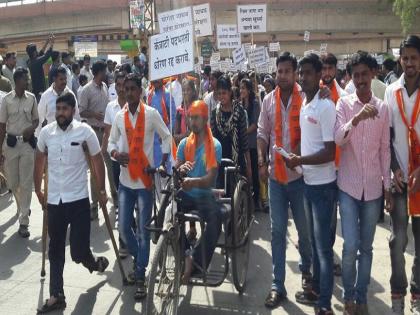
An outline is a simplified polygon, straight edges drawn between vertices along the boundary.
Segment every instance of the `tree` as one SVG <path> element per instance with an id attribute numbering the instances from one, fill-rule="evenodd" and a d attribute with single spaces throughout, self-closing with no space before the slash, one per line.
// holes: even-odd
<path id="1" fill-rule="evenodd" d="M 405 34 L 410 31 L 416 19 L 416 17 L 420 17 L 420 0 L 391 0 L 393 6 L 393 10 L 396 15 L 400 17 L 401 21 L 401 25 Z"/>

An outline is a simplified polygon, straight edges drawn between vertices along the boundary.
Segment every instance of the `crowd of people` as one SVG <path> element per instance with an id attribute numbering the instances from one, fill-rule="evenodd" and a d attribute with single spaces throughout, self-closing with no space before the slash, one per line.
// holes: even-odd
<path id="1" fill-rule="evenodd" d="M 68 52 L 58 52 L 53 49 L 54 37 L 50 36 L 40 51 L 32 44 L 27 45 L 28 67 L 16 67 L 16 53 L 10 52 L 3 57 L 0 80 L 0 155 L 8 186 L 15 198 L 19 220 L 18 235 L 28 239 L 33 185 L 39 201 L 48 213 L 50 276 L 50 297 L 38 312 L 43 313 L 66 307 L 63 283 L 66 232 L 70 224 L 70 245 L 72 260 L 92 271 L 104 272 L 110 262 L 104 257 L 95 257 L 90 248 L 90 220 L 97 220 L 99 206 L 105 207 L 109 195 L 118 218 L 120 257 L 133 257 L 134 267 L 127 280 L 136 284 L 135 299 L 140 300 L 146 296 L 146 272 L 149 261 L 150 235 L 144 225 L 150 220 L 154 198 L 152 186 L 163 187 L 163 180 L 159 174 L 152 176 L 146 171 L 149 166 L 169 171 L 173 164 L 185 178 L 182 182 L 181 206 L 186 209 L 200 208 L 200 214 L 207 223 L 203 240 L 190 249 L 186 257 L 183 280 L 186 284 L 203 260 L 209 265 L 221 230 L 221 214 L 211 188 L 224 188 L 224 183 L 220 164 L 222 158 L 232 159 L 250 186 L 256 211 L 270 212 L 273 280 L 264 304 L 271 309 L 280 306 L 287 299 L 286 276 L 286 236 L 290 209 L 298 234 L 302 291 L 296 293 L 296 302 L 314 306 L 317 315 L 333 314 L 331 303 L 335 275 L 342 275 L 344 315 L 369 315 L 367 294 L 371 276 L 374 237 L 377 223 L 386 209 L 391 217 L 391 237 L 389 241 L 392 273 L 390 281 L 393 314 L 404 314 L 405 298 L 410 283 L 410 311 L 420 315 L 420 118 L 420 37 L 411 35 L 401 42 L 399 61 L 386 59 L 381 68 L 369 52 L 359 51 L 349 59 L 345 73 L 337 69 L 337 59 L 331 52 L 323 55 L 307 54 L 299 60 L 288 51 L 277 56 L 275 73 L 261 74 L 254 72 L 223 73 L 207 65 L 200 74 L 191 72 L 162 80 L 148 81 L 147 50 L 143 48 L 132 64 L 117 64 L 111 60 L 98 60 L 92 63 L 88 54 L 77 63 Z M 404 254 L 407 246 L 409 217 L 416 249 L 411 281 L 407 281 Z M 344 243 L 340 265 L 333 262 L 338 210 L 341 218 Z M 188 240 L 196 237 L 195 224 L 190 224 Z M 43 65 L 51 58 L 52 63 L 46 78 Z M 47 193 L 42 187 L 44 172 L 48 182 Z M 91 168 L 89 200 L 88 171 L 89 164 Z M 205 258 L 199 248 L 205 242 Z"/>

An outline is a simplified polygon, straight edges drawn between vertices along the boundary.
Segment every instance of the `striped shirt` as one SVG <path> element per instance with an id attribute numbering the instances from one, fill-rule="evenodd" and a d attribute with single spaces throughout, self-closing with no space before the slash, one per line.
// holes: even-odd
<path id="1" fill-rule="evenodd" d="M 341 157 L 337 183 L 340 189 L 356 199 L 365 201 L 374 200 L 382 196 L 382 187 L 389 189 L 391 184 L 390 171 L 390 140 L 389 117 L 388 111 L 386 105 L 378 98 L 373 95 L 369 103 L 377 108 L 378 112 L 378 118 L 361 121 L 355 128 L 351 122 L 352 118 L 362 109 L 364 105 L 359 99 L 356 93 L 355 93 L 339 99 L 336 109 L 337 111 L 337 118 L 335 128 L 335 143 L 341 147 Z"/>

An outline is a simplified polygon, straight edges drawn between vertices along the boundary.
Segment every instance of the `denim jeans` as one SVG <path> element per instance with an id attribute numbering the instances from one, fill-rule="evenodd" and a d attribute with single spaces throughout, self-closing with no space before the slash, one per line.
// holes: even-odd
<path id="1" fill-rule="evenodd" d="M 295 224 L 298 234 L 299 251 L 301 258 L 301 262 L 299 266 L 302 273 L 310 273 L 312 255 L 307 220 L 304 207 L 303 180 L 304 179 L 300 178 L 286 185 L 278 183 L 277 181 L 270 179 L 269 184 L 269 195 L 271 226 L 271 234 L 272 238 L 271 243 L 272 251 L 273 273 L 273 278 L 272 288 L 282 294 L 287 294 L 284 284 L 285 278 L 286 244 L 286 237 L 288 221 L 288 215 L 289 203 L 291 208 Z"/>
<path id="2" fill-rule="evenodd" d="M 408 285 L 405 267 L 405 262 L 404 253 L 405 253 L 408 241 L 407 231 L 409 218 L 407 204 L 407 188 L 405 187 L 402 194 L 398 193 L 393 194 L 394 202 L 394 210 L 390 213 L 392 229 L 391 236 L 389 243 L 391 258 L 391 264 L 392 270 L 390 282 L 392 294 L 399 294 L 406 295 Z M 411 217 L 412 228 L 412 232 L 414 239 L 414 260 L 412 268 L 412 273 L 410 285 L 412 294 L 420 294 L 420 217 Z"/>
<path id="3" fill-rule="evenodd" d="M 149 262 L 150 248 L 150 232 L 146 231 L 145 224 L 151 219 L 152 205 L 152 191 L 145 189 L 131 189 L 125 186 L 120 183 L 119 190 L 119 232 L 122 239 L 126 245 L 130 253 L 134 258 L 136 263 L 135 270 L 136 279 L 145 279 L 146 268 Z M 132 226 L 132 219 L 136 202 L 139 210 L 139 213 L 137 217 L 137 233 L 134 233 Z"/>
<path id="4" fill-rule="evenodd" d="M 186 213 L 192 211 L 198 211 L 199 215 L 206 223 L 205 230 L 203 236 L 198 244 L 196 244 L 193 250 L 193 260 L 195 264 L 201 268 L 203 265 L 202 249 L 203 243 L 205 248 L 205 268 L 207 269 L 210 263 L 218 241 L 221 230 L 222 220 L 222 215 L 219 205 L 211 194 L 206 196 L 204 195 L 198 198 L 192 197 L 183 191 L 181 191 L 178 195 L 181 201 L 178 205 L 178 210 Z"/>
<path id="5" fill-rule="evenodd" d="M 340 212 L 344 242 L 342 254 L 342 263 L 343 297 L 345 301 L 356 301 L 357 304 L 367 304 L 367 290 L 370 280 L 373 253 L 372 253 L 374 237 L 376 229 L 376 225 L 379 218 L 382 198 L 369 201 L 361 201 L 340 190 L 339 192 Z"/>
<path id="6" fill-rule="evenodd" d="M 309 185 L 305 184 L 305 198 L 307 214 L 307 218 L 309 223 L 312 243 L 313 263 L 313 275 L 312 288 L 315 293 L 319 294 L 319 299 L 318 304 L 319 308 L 331 309 L 331 300 L 333 289 L 334 280 L 333 271 L 333 253 L 331 235 L 331 224 L 337 192 L 336 181 L 327 184 L 317 185 Z"/>

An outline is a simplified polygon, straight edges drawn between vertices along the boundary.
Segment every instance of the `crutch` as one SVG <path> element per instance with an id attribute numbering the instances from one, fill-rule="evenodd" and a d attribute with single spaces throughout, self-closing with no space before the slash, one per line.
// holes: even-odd
<path id="1" fill-rule="evenodd" d="M 123 286 L 128 284 L 128 282 L 121 259 L 119 256 L 118 248 L 114 237 L 111 224 L 106 206 L 103 207 L 102 208 L 101 206 L 104 217 L 107 229 L 110 236 L 113 247 L 117 260 L 122 278 L 123 282 Z M 90 171 L 94 185 L 93 185 L 95 190 L 96 190 L 97 195 L 99 195 L 99 190 L 96 181 L 96 175 L 91 159 L 89 155 L 87 146 L 84 143 L 84 150 L 86 158 Z"/>
<path id="2" fill-rule="evenodd" d="M 42 261 L 41 274 L 41 278 L 44 278 L 46 274 L 45 270 L 46 252 L 47 239 L 48 225 L 47 201 L 48 195 L 48 169 L 46 164 L 44 174 L 44 204 L 42 205 L 43 215 L 42 237 Z"/>

